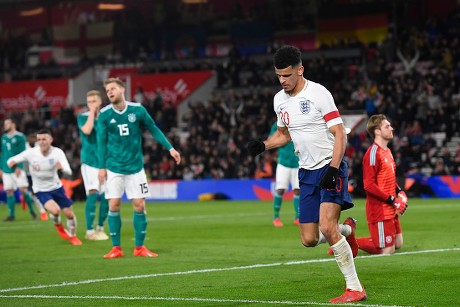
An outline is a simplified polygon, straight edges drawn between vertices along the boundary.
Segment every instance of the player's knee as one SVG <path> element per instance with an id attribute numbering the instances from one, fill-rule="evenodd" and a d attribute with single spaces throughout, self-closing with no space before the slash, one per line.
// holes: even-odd
<path id="1" fill-rule="evenodd" d="M 317 245 L 318 241 L 319 240 L 315 240 L 315 238 L 301 238 L 302 245 L 305 247 L 315 247 Z"/>

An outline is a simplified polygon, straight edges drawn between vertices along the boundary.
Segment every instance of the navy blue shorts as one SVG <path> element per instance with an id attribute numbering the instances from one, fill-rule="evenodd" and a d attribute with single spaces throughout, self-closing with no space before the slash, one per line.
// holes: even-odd
<path id="1" fill-rule="evenodd" d="M 48 192 L 38 192 L 34 195 L 38 198 L 43 205 L 48 201 L 52 199 L 58 204 L 61 209 L 70 207 L 73 203 L 73 201 L 69 198 L 66 195 L 63 187 L 61 185 L 61 187 L 55 190 Z"/>
<path id="2" fill-rule="evenodd" d="M 352 208 L 354 205 L 348 190 L 348 165 L 345 159 L 343 159 L 339 169 L 336 189 L 324 189 L 320 190 L 318 186 L 324 173 L 330 165 L 327 165 L 320 169 L 314 170 L 307 170 L 300 168 L 299 171 L 300 196 L 299 211 L 299 219 L 300 223 L 319 223 L 319 212 L 320 204 L 324 202 L 331 202 L 339 204 L 342 210 L 346 210 Z"/>

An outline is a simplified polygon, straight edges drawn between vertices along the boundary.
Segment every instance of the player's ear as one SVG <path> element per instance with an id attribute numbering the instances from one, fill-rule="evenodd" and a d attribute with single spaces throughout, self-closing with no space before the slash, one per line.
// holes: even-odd
<path id="1" fill-rule="evenodd" d="M 300 65 L 298 68 L 298 75 L 301 76 L 303 75 L 304 69 L 303 65 Z"/>

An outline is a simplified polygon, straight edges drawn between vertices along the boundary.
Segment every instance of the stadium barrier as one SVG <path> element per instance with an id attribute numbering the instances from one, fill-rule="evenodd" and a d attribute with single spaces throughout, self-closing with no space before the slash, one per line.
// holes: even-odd
<path id="1" fill-rule="evenodd" d="M 149 187 L 151 195 L 146 201 L 195 201 L 215 199 L 244 200 L 272 200 L 275 187 L 275 183 L 274 179 L 223 179 L 221 180 L 154 180 L 149 183 Z M 460 198 L 460 176 L 431 176 L 423 180 L 423 184 L 429 186 L 434 193 L 430 195 L 423 193 L 420 197 Z M 3 185 L 0 184 L 0 202 L 6 203 L 6 193 L 3 189 Z M 284 194 L 284 199 L 288 200 L 292 199 L 293 195 L 292 190 Z M 19 193 L 16 191 L 16 197 L 18 203 L 19 201 Z M 122 200 L 127 201 L 125 194 Z M 406 188 L 412 188 L 407 186 Z"/>

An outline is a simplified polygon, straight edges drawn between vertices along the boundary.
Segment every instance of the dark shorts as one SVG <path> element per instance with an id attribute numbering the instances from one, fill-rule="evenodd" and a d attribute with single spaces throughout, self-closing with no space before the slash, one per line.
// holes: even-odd
<path id="1" fill-rule="evenodd" d="M 66 196 L 65 192 L 63 187 L 61 187 L 57 189 L 49 192 L 38 192 L 35 194 L 36 196 L 40 201 L 43 205 L 48 201 L 52 199 L 58 204 L 61 209 L 70 207 L 73 203 L 73 201 Z"/>
<path id="2" fill-rule="evenodd" d="M 324 202 L 332 202 L 341 206 L 341 210 L 346 210 L 352 208 L 354 205 L 348 190 L 348 165 L 345 159 L 343 159 L 339 169 L 336 189 L 324 189 L 320 190 L 318 186 L 324 173 L 329 166 L 327 165 L 320 169 L 316 170 L 307 170 L 300 168 L 299 171 L 300 196 L 299 211 L 299 219 L 300 223 L 319 223 L 319 214 L 320 204 Z"/>

